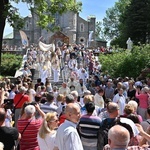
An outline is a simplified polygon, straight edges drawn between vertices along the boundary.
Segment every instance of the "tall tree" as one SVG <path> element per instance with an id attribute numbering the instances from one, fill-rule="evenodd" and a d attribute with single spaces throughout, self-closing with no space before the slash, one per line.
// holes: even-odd
<path id="1" fill-rule="evenodd" d="M 139 42 L 143 44 L 145 44 L 149 35 L 150 31 L 149 26 L 150 28 L 150 22 L 149 17 L 150 13 L 149 12 L 150 0 L 142 0 L 144 1 L 138 0 L 131 0 L 131 4 L 127 7 L 125 14 L 126 17 L 123 23 L 125 24 L 126 28 L 124 32 L 126 32 L 127 36 L 131 38 L 133 40 L 134 44 L 138 44 Z"/>
<path id="2" fill-rule="evenodd" d="M 0 67 L 1 65 L 1 56 L 2 44 L 3 34 L 6 22 L 6 18 L 10 25 L 17 28 L 21 27 L 23 22 L 22 18 L 17 14 L 19 14 L 17 9 L 11 5 L 10 1 L 17 3 L 21 2 L 28 3 L 30 7 L 29 8 L 32 12 L 34 7 L 36 8 L 34 12 L 35 13 L 38 15 L 39 19 L 40 20 L 36 23 L 43 28 L 50 29 L 48 25 L 50 22 L 53 23 L 55 22 L 55 17 L 54 17 L 56 13 L 61 14 L 62 14 L 68 11 L 77 11 L 75 12 L 81 11 L 82 2 L 76 2 L 76 0 L 1 0 L 0 11 Z M 53 25 L 52 27 L 54 27 Z"/>
<path id="3" fill-rule="evenodd" d="M 106 17 L 104 17 L 103 22 L 104 29 L 104 33 L 105 37 L 111 41 L 111 44 L 114 45 L 118 45 L 122 47 L 125 47 L 126 46 L 125 41 L 126 39 L 123 34 L 122 36 L 122 32 L 125 28 L 125 26 L 122 22 L 122 18 L 124 21 L 124 17 L 123 14 L 125 13 L 126 9 L 127 6 L 130 5 L 130 1 L 132 0 L 118 0 L 113 7 L 108 9 L 106 12 Z"/>
<path id="4" fill-rule="evenodd" d="M 102 30 L 102 22 L 98 21 L 97 23 L 96 21 L 95 32 L 95 37 L 99 37 Z"/>
<path id="5" fill-rule="evenodd" d="M 114 39 L 115 38 L 117 38 L 120 34 L 120 29 L 123 27 L 120 20 L 120 16 L 125 12 L 126 8 L 130 3 L 130 0 L 119 0 L 119 1 L 115 3 L 115 5 L 111 8 L 109 8 L 106 12 L 106 18 L 105 16 L 103 20 L 104 32 L 105 36 L 107 36 L 107 37 L 110 41 Z"/>

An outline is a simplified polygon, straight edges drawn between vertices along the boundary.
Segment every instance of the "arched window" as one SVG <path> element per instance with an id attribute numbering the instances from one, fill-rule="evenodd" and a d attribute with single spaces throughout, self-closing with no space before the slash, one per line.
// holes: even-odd
<path id="1" fill-rule="evenodd" d="M 84 24 L 82 22 L 80 25 L 80 32 L 84 32 Z"/>
<path id="2" fill-rule="evenodd" d="M 29 23 L 30 22 L 26 21 L 25 28 L 27 30 L 29 30 Z"/>

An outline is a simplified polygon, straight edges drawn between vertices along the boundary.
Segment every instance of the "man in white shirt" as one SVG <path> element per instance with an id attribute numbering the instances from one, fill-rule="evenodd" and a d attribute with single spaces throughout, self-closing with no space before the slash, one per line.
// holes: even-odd
<path id="1" fill-rule="evenodd" d="M 32 75 L 31 71 L 29 70 L 31 69 L 27 69 L 29 68 L 25 66 L 23 72 L 23 76 L 26 77 L 31 77 Z"/>
<path id="2" fill-rule="evenodd" d="M 8 99 L 14 99 L 15 95 L 16 95 L 15 91 L 17 91 L 17 86 L 16 85 L 12 85 L 11 88 L 11 93 L 10 91 Z"/>
<path id="3" fill-rule="evenodd" d="M 75 89 L 78 93 L 81 99 L 83 97 L 84 93 L 87 89 L 83 82 L 83 79 L 79 79 L 79 84 L 78 82 L 75 88 Z"/>
<path id="4" fill-rule="evenodd" d="M 77 83 L 77 81 L 75 81 L 74 76 L 73 78 L 71 75 L 70 80 L 67 84 L 67 85 L 70 89 L 70 91 L 74 91 L 76 87 Z"/>
<path id="5" fill-rule="evenodd" d="M 54 150 L 83 150 L 83 147 L 80 138 L 76 129 L 77 124 L 79 121 L 81 116 L 80 109 L 78 105 L 74 103 L 67 104 L 65 112 L 66 118 L 65 122 L 60 126 L 59 127 L 57 131 L 55 142 L 55 146 Z"/>
<path id="6" fill-rule="evenodd" d="M 77 61 L 74 57 L 73 55 L 72 59 L 69 60 L 68 65 L 70 69 L 73 69 L 74 67 L 77 68 L 78 64 L 77 65 Z"/>
<path id="7" fill-rule="evenodd" d="M 94 95 L 94 101 L 95 105 L 101 108 L 101 109 L 104 108 L 104 98 L 103 100 L 104 91 L 105 90 L 101 89 Z"/>
<path id="8" fill-rule="evenodd" d="M 65 96 L 69 94 L 70 94 L 70 88 L 68 87 L 66 82 L 63 82 L 61 87 L 60 87 L 58 92 L 59 94 L 63 94 Z"/>
<path id="9" fill-rule="evenodd" d="M 117 103 L 119 107 L 119 115 L 123 115 L 124 114 L 124 110 L 126 102 L 125 96 L 123 94 L 123 90 L 121 87 L 118 92 L 120 92 L 116 94 L 113 99 L 113 102 Z"/>

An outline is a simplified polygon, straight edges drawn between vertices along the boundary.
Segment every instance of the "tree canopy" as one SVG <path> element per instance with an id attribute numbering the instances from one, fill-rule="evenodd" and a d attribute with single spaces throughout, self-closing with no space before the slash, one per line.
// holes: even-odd
<path id="1" fill-rule="evenodd" d="M 114 45 L 118 45 L 121 47 L 125 48 L 127 39 L 130 37 L 134 44 L 137 45 L 140 43 L 143 44 L 150 42 L 150 11 L 149 13 L 150 7 L 150 0 L 142 0 L 144 1 L 138 0 L 118 0 L 120 1 L 116 2 L 114 6 L 106 11 L 106 16 L 103 20 L 104 30 L 105 35 L 111 40 L 111 44 Z"/>

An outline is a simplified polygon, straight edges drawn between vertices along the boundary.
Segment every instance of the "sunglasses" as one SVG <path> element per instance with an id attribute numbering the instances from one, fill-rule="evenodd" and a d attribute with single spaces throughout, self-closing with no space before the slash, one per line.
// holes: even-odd
<path id="1" fill-rule="evenodd" d="M 48 121 L 51 122 L 58 122 L 59 120 L 58 119 L 56 120 Z"/>

